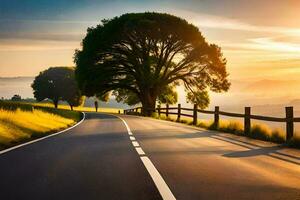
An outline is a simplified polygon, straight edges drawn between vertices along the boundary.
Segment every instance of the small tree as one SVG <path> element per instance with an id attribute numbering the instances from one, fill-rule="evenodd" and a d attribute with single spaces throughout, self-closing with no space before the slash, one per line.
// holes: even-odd
<path id="1" fill-rule="evenodd" d="M 161 104 L 175 104 L 178 100 L 178 95 L 176 91 L 173 87 L 167 86 L 162 90 L 162 92 L 158 97 L 158 102 Z"/>
<path id="2" fill-rule="evenodd" d="M 21 96 L 17 94 L 16 94 L 10 99 L 13 101 L 21 101 Z"/>
<path id="3" fill-rule="evenodd" d="M 66 101 L 69 105 L 71 110 L 73 110 L 73 107 L 80 106 L 84 103 L 85 98 L 81 95 L 81 91 L 79 89 L 76 81 L 75 78 L 74 68 L 73 67 L 65 78 L 64 83 L 67 87 L 67 88 L 62 95 L 62 96 L 61 100 Z"/>
<path id="4" fill-rule="evenodd" d="M 125 89 L 118 89 L 113 91 L 113 95 L 116 97 L 116 101 L 125 103 L 131 106 L 137 105 L 137 104 L 141 103 L 140 99 L 139 98 L 135 93 Z M 158 96 L 158 102 L 164 104 L 174 104 L 178 101 L 178 97 L 177 93 L 173 87 L 167 86 L 166 87 L 162 89 L 162 93 Z"/>
<path id="5" fill-rule="evenodd" d="M 67 101 L 72 110 L 74 106 L 78 106 L 82 104 L 83 98 L 75 80 L 74 69 L 73 67 L 53 67 L 41 72 L 35 79 L 32 85 L 34 92 L 34 96 L 39 102 L 45 99 L 49 99 L 53 101 L 55 108 L 57 108 L 59 100 Z"/>

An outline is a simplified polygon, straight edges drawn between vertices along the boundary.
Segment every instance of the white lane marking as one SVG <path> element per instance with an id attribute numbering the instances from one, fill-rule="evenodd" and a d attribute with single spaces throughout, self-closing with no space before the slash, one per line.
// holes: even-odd
<path id="1" fill-rule="evenodd" d="M 83 114 L 83 119 L 71 127 L 68 128 L 59 132 L 48 135 L 41 138 L 36 139 L 19 145 L 14 146 L 10 148 L 0 151 L 0 155 L 16 149 L 27 145 L 35 143 L 40 141 L 57 135 L 67 131 L 74 128 L 82 123 L 85 119 L 85 117 L 86 117 L 84 112 L 82 112 Z"/>
<path id="2" fill-rule="evenodd" d="M 119 120 L 120 118 L 122 122 L 123 120 L 123 124 L 124 123 L 128 133 L 128 135 L 132 135 L 132 133 L 129 127 L 125 121 L 125 119 L 124 121 L 121 117 L 114 115 L 115 116 L 119 118 Z"/>
<path id="3" fill-rule="evenodd" d="M 146 156 L 142 156 L 140 157 L 143 163 L 151 176 L 157 187 L 161 195 L 164 200 L 172 200 L 176 199 L 165 182 L 162 177 L 153 164 L 150 159 Z"/>
<path id="4" fill-rule="evenodd" d="M 163 199 L 166 200 L 176 200 L 176 199 L 168 186 L 160 174 L 151 161 L 147 156 L 143 156 L 145 155 L 145 153 L 141 147 L 135 147 L 136 150 L 141 157 L 140 157 L 143 163 L 151 177 L 155 184 Z M 131 135 L 132 135 L 132 133 L 129 127 L 124 119 L 116 115 L 113 115 L 119 118 L 125 125 L 127 129 L 128 134 Z"/>
<path id="5" fill-rule="evenodd" d="M 145 155 L 145 153 L 141 147 L 137 147 L 135 148 L 138 154 L 141 155 Z"/>
<path id="6" fill-rule="evenodd" d="M 135 147 L 139 147 L 140 146 L 138 142 L 136 141 L 132 141 L 133 146 Z"/>
<path id="7" fill-rule="evenodd" d="M 135 140 L 136 140 L 134 136 L 130 136 L 130 140 L 134 141 Z"/>

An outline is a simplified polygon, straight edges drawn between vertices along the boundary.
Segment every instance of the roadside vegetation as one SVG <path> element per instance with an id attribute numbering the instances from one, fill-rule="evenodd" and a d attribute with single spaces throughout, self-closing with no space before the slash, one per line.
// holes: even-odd
<path id="1" fill-rule="evenodd" d="M 230 133 L 241 136 L 244 136 L 256 139 L 273 142 L 278 143 L 280 144 L 285 142 L 285 133 L 278 129 L 273 130 L 269 127 L 267 125 L 261 124 L 253 124 L 251 128 L 251 130 L 249 134 L 245 134 L 243 130 L 243 124 L 237 121 L 221 120 L 220 121 L 219 125 L 217 126 L 212 122 L 214 121 L 202 120 L 198 120 L 198 122 L 196 126 L 210 130 L 222 131 L 223 132 Z M 161 115 L 159 118 L 157 114 L 156 114 L 152 116 L 155 117 L 153 118 L 164 120 L 176 122 L 176 118 L 175 116 L 169 117 L 164 116 L 166 115 Z M 289 140 L 288 146 L 295 147 L 300 147 L 300 138 L 295 137 L 290 142 Z M 185 117 L 180 120 L 180 123 L 191 125 L 192 125 L 192 120 L 189 118 L 185 118 Z"/>
<path id="2" fill-rule="evenodd" d="M 120 110 L 120 113 L 123 113 L 123 109 L 113 108 L 99 107 L 98 110 L 98 112 L 111 113 L 118 113 Z M 73 107 L 74 112 L 75 111 L 86 112 L 95 112 L 95 108 L 93 107 L 89 107 L 79 106 L 77 107 Z M 37 106 L 53 108 L 53 105 L 50 103 L 46 103 L 40 102 L 42 103 L 37 103 L 31 104 Z M 70 109 L 68 105 L 63 105 L 59 104 L 58 107 L 58 109 L 68 110 Z"/>
<path id="3" fill-rule="evenodd" d="M 0 101 L 0 150 L 17 144 L 23 142 L 40 137 L 44 136 L 48 134 L 62 130 L 73 125 L 80 120 L 82 116 L 80 112 L 66 110 L 62 110 L 39 106 L 34 106 L 29 104 L 25 104 L 12 102 L 8 102 Z"/>

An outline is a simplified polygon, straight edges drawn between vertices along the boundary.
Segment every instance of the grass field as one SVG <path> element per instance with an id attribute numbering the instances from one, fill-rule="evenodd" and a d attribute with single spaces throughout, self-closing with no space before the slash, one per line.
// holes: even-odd
<path id="1" fill-rule="evenodd" d="M 7 102 L 0 102 L 0 149 L 3 149 L 25 141 L 40 137 L 44 135 L 64 129 L 73 125 L 81 119 L 81 113 L 74 111 L 58 110 L 50 108 L 32 108 L 32 106 L 17 103 Z"/>
<path id="2" fill-rule="evenodd" d="M 123 109 L 113 108 L 107 108 L 99 107 L 98 110 L 98 112 L 111 113 L 118 113 L 120 111 L 122 113 L 123 113 Z M 74 111 L 89 112 L 95 112 L 95 108 L 91 107 L 85 107 L 79 106 L 81 107 L 74 107 Z M 34 103 L 33 105 L 48 107 L 53 108 L 53 104 L 49 103 Z M 67 105 L 59 105 L 58 107 L 59 109 L 70 110 L 70 107 Z"/>

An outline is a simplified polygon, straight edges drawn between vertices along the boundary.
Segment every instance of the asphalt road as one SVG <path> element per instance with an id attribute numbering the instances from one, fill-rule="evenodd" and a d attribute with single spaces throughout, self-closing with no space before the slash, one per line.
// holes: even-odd
<path id="1" fill-rule="evenodd" d="M 85 121 L 78 126 L 61 134 L 14 150 L 0 155 L 0 199 L 6 200 L 12 199 L 117 199 L 141 200 L 146 199 L 152 200 L 169 199 L 197 199 L 300 199 L 300 151 L 291 149 L 284 149 L 273 144 L 251 140 L 227 134 L 203 130 L 175 123 L 139 117 L 120 115 L 128 126 L 120 119 L 114 116 L 104 114 L 88 113 Z"/>

